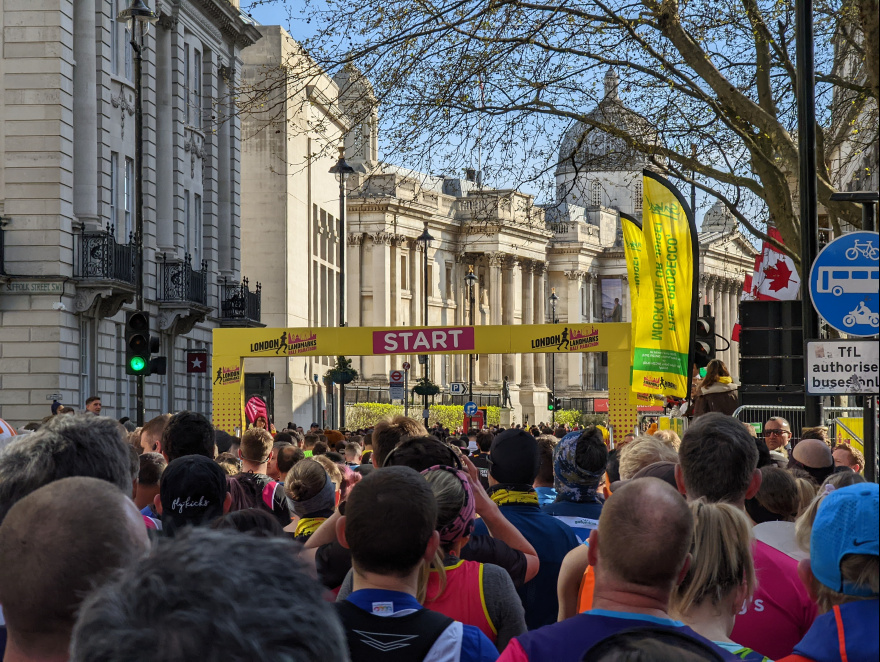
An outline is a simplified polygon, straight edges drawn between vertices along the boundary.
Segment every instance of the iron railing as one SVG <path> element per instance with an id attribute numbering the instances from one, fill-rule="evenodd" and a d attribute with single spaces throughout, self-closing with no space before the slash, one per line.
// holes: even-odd
<path id="1" fill-rule="evenodd" d="M 248 320 L 260 323 L 261 313 L 261 285 L 258 281 L 254 292 L 249 291 L 249 282 L 247 278 L 242 279 L 241 283 L 234 283 L 224 278 L 221 287 L 221 319 L 232 320 Z"/>
<path id="2" fill-rule="evenodd" d="M 81 260 L 79 272 L 79 277 L 90 280 L 114 280 L 134 285 L 136 281 L 136 253 L 134 244 L 131 240 L 126 244 L 116 243 L 113 225 L 108 225 L 106 230 L 83 230 L 81 236 Z"/>
<path id="3" fill-rule="evenodd" d="M 166 302 L 187 302 L 207 306 L 207 262 L 202 260 L 201 271 L 196 271 L 192 268 L 191 257 L 187 252 L 182 262 L 168 262 L 166 254 L 162 257 L 159 295 L 158 300 Z"/>

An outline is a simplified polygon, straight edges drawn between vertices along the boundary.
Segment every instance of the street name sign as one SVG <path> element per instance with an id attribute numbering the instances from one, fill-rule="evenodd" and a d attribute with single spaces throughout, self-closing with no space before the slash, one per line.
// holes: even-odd
<path id="1" fill-rule="evenodd" d="M 880 344 L 873 340 L 824 340 L 808 342 L 806 354 L 806 392 L 810 395 L 837 395 L 876 394 L 880 388 Z"/>
<path id="2" fill-rule="evenodd" d="M 815 309 L 830 326 L 845 334 L 864 337 L 877 335 L 880 330 L 880 237 L 878 233 L 861 231 L 844 234 L 825 246 L 816 258 L 810 272 L 810 294 Z"/>

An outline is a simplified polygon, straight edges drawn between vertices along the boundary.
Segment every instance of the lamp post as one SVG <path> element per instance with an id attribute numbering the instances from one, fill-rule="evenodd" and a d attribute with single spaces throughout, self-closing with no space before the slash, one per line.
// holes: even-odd
<path id="1" fill-rule="evenodd" d="M 416 240 L 423 243 L 424 252 L 423 257 L 423 326 L 428 327 L 428 250 L 430 242 L 435 238 L 429 233 L 427 220 L 425 221 L 423 231 Z M 429 418 L 428 413 L 428 396 L 426 392 L 423 396 L 423 412 L 425 429 L 427 430 Z M 428 355 L 425 355 L 425 361 L 423 364 L 423 377 L 428 378 Z"/>
<path id="2" fill-rule="evenodd" d="M 347 241 L 347 235 L 345 223 L 346 201 L 346 190 L 345 185 L 347 177 L 355 172 L 354 168 L 348 165 L 344 158 L 344 146 L 339 146 L 339 158 L 336 164 L 328 171 L 334 174 L 339 184 L 339 258 L 339 311 L 338 320 L 340 328 L 346 326 L 345 318 L 346 292 L 345 253 Z M 346 426 L 345 396 L 345 384 L 340 383 L 339 388 L 339 424 L 340 430 Z"/>
<path id="3" fill-rule="evenodd" d="M 555 424 L 555 415 L 556 411 L 555 400 L 555 351 L 551 357 L 551 394 L 550 396 L 553 401 L 553 407 L 551 411 L 551 422 Z M 555 291 L 555 288 L 551 288 L 551 294 L 549 298 L 551 307 L 551 321 L 553 324 L 557 324 L 558 320 L 556 316 L 556 306 L 559 298 Z"/>
<path id="4" fill-rule="evenodd" d="M 135 175 L 136 182 L 134 239 L 136 254 L 136 309 L 142 311 L 144 306 L 144 293 L 143 200 L 143 119 L 142 78 L 142 56 L 144 37 L 149 26 L 158 21 L 158 16 L 141 0 L 132 0 L 131 5 L 118 14 L 117 21 L 126 24 L 131 36 L 130 42 L 133 52 L 133 69 L 135 89 Z M 145 416 L 145 378 L 142 374 L 136 376 L 136 424 L 143 427 Z"/>
<path id="5" fill-rule="evenodd" d="M 468 289 L 469 309 L 469 323 L 472 328 L 475 324 L 475 303 L 474 290 L 477 278 L 473 271 L 473 265 L 469 265 L 469 270 L 465 277 L 466 284 Z M 474 375 L 474 354 L 469 354 L 469 388 L 468 393 L 469 399 L 473 399 Z"/>

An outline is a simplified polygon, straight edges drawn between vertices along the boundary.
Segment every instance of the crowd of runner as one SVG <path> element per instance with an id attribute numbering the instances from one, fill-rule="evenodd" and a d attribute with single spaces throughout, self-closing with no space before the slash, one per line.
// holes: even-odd
<path id="1" fill-rule="evenodd" d="M 3 662 L 235 660 L 259 661 L 524 662 L 747 660 L 877 661 L 880 581 L 879 486 L 863 480 L 864 458 L 850 445 L 831 446 L 823 428 L 802 431 L 797 441 L 784 418 L 766 420 L 760 437 L 752 427 L 722 413 L 706 413 L 693 421 L 682 436 L 652 428 L 613 442 L 601 426 L 573 429 L 545 426 L 452 431 L 400 416 L 354 432 L 289 425 L 280 431 L 263 418 L 237 438 L 216 430 L 204 416 L 188 411 L 156 417 L 141 428 L 101 416 L 99 403 L 82 414 L 57 411 L 23 435 L 0 441 L 0 655 Z"/>

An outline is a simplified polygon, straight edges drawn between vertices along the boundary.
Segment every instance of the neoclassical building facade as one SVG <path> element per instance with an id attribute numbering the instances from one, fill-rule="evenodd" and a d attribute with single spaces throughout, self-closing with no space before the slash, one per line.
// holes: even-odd
<path id="1" fill-rule="evenodd" d="M 319 80 L 271 117 L 258 113 L 244 119 L 242 265 L 263 282 L 264 320 L 271 326 L 338 325 L 339 244 L 345 245 L 346 323 L 351 326 L 423 326 L 427 299 L 427 325 L 510 325 L 546 323 L 585 323 L 629 319 L 630 293 L 620 225 L 620 212 L 641 215 L 641 172 L 647 160 L 610 136 L 576 124 L 561 140 L 556 200 L 541 205 L 523 192 L 480 187 L 478 174 L 470 171 L 465 178 L 432 177 L 378 161 L 378 123 L 374 113 L 352 127 L 350 117 L 365 117 L 354 104 L 368 102 L 372 94 L 367 80 L 344 73 Z M 568 354 L 480 355 L 474 363 L 474 393 L 498 397 L 507 376 L 515 421 L 548 421 L 547 398 L 607 398 L 607 363 L 603 354 Z M 700 233 L 701 299 L 712 306 L 721 336 L 730 337 L 745 274 L 753 270 L 755 248 L 737 230 L 733 217 L 718 204 L 706 213 Z M 330 359 L 290 358 L 282 370 L 278 361 L 251 360 L 255 370 L 274 370 L 276 420 L 321 420 L 329 400 L 321 381 L 330 364 Z M 245 53 L 245 78 L 257 81 L 274 67 L 302 68 L 297 59 L 307 57 L 281 28 L 262 26 L 263 40 Z M 415 378 L 422 375 L 417 356 L 354 357 L 360 380 L 347 388 L 348 400 L 387 397 L 388 373 L 409 361 Z M 608 72 L 605 98 L 593 112 L 651 134 L 646 121 L 627 108 L 619 97 L 616 73 Z M 469 382 L 469 356 L 432 356 L 429 376 L 445 390 L 451 382 Z M 340 237 L 338 184 L 330 173 L 334 143 L 344 145 L 346 160 L 356 172 L 347 179 L 346 234 Z M 737 347 L 719 343 L 720 355 L 735 372 L 738 364 Z M 426 249 L 419 237 L 426 228 L 433 238 Z M 466 275 L 474 271 L 473 306 Z M 279 107 L 268 98 L 265 107 Z"/>
<path id="2" fill-rule="evenodd" d="M 106 415 L 135 418 L 135 378 L 125 374 L 125 312 L 134 308 L 137 268 L 133 236 L 136 197 L 144 196 L 144 298 L 153 331 L 168 362 L 167 375 L 146 378 L 146 417 L 187 408 L 210 414 L 211 384 L 207 374 L 188 372 L 190 351 L 211 354 L 213 327 L 253 323 L 243 308 L 229 305 L 242 292 L 240 250 L 240 124 L 231 107 L 230 93 L 241 73 L 241 53 L 261 35 L 230 0 L 149 0 L 159 22 L 147 32 L 143 46 L 143 179 L 136 174 L 134 54 L 129 29 L 116 18 L 130 0 L 45 0 L 0 4 L 0 416 L 17 426 L 46 416 L 53 398 L 79 410 L 91 395 L 101 396 Z M 258 305 L 247 310 L 259 317 Z"/>

